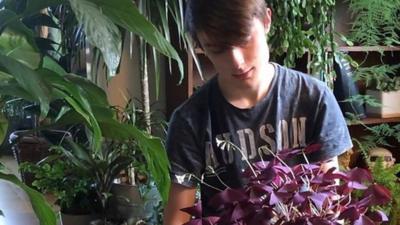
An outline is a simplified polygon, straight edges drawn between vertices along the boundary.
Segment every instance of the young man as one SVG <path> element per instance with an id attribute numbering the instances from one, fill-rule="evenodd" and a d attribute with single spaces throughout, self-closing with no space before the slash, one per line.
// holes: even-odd
<path id="1" fill-rule="evenodd" d="M 195 42 L 201 47 L 219 73 L 207 83 L 175 111 L 171 120 L 167 140 L 167 148 L 171 166 L 171 174 L 172 184 L 168 203 L 165 210 L 164 225 L 180 225 L 189 220 L 189 215 L 180 211 L 181 208 L 192 206 L 195 200 L 196 187 L 200 179 L 205 183 L 201 185 L 201 199 L 205 216 L 216 212 L 207 203 L 214 194 L 228 186 L 234 188 L 243 186 L 245 182 L 240 173 L 246 168 L 245 158 L 252 162 L 268 159 L 271 154 L 258 147 L 265 146 L 274 152 L 289 148 L 303 147 L 312 143 L 320 143 L 323 149 L 310 155 L 309 160 L 325 162 L 325 167 L 337 166 L 337 156 L 352 147 L 348 131 L 343 116 L 333 95 L 326 85 L 312 77 L 269 62 L 269 49 L 265 38 L 271 27 L 271 10 L 265 6 L 265 0 L 188 0 L 186 15 L 186 27 Z M 242 151 L 219 149 L 216 142 L 217 138 L 228 140 L 240 147 Z"/>

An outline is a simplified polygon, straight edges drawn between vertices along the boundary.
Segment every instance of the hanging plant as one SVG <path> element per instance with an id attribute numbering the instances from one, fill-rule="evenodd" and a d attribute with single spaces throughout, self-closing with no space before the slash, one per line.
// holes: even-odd
<path id="1" fill-rule="evenodd" d="M 335 0 L 291 0 L 287 1 L 271 0 L 266 0 L 267 4 L 273 10 L 272 26 L 269 38 L 269 43 L 271 46 L 271 55 L 273 59 L 284 57 L 284 65 L 290 67 L 294 67 L 296 59 L 301 58 L 307 51 L 309 55 L 308 65 L 307 66 L 308 72 L 316 76 L 323 81 L 332 84 L 333 78 L 333 63 L 334 51 L 327 51 L 327 49 L 335 49 L 334 37 L 333 33 L 334 29 L 334 18 L 333 20 Z"/>

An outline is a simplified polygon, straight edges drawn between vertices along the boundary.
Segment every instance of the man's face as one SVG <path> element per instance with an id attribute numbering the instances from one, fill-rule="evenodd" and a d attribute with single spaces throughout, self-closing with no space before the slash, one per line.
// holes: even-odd
<path id="1" fill-rule="evenodd" d="M 199 33 L 198 38 L 207 56 L 213 64 L 219 75 L 219 85 L 227 85 L 231 88 L 254 88 L 258 87 L 262 75 L 266 75 L 262 72 L 264 72 L 269 59 L 269 50 L 267 45 L 265 36 L 269 29 L 270 23 L 270 10 L 264 22 L 256 18 L 253 19 L 250 35 L 246 38 L 246 42 L 239 46 L 231 46 L 225 49 L 221 49 L 221 47 L 209 42 L 205 33 Z"/>

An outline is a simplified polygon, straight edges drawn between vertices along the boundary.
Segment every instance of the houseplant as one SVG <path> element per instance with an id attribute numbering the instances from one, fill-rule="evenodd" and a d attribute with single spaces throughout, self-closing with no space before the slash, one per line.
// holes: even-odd
<path id="1" fill-rule="evenodd" d="M 371 175 L 367 170 L 356 168 L 346 172 L 337 172 L 334 167 L 325 172 L 321 170 L 320 164 L 308 163 L 306 154 L 320 150 L 319 145 L 312 145 L 302 149 L 295 149 L 283 150 L 276 154 L 269 150 L 275 156 L 270 162 L 263 161 L 252 164 L 249 163 L 249 168 L 242 174 L 248 178 L 248 183 L 244 188 L 236 189 L 227 188 L 211 199 L 210 204 L 220 209 L 218 214 L 203 218 L 198 206 L 182 209 L 197 218 L 185 224 L 188 225 L 201 223 L 205 224 L 341 224 L 341 219 L 346 224 L 372 224 L 388 220 L 385 214 L 378 210 L 373 210 L 371 206 L 387 204 L 391 198 L 390 191 L 382 186 L 374 184 Z M 283 161 L 297 154 L 303 154 L 306 163 L 290 167 Z"/>
<path id="2" fill-rule="evenodd" d="M 320 1 L 298 1 L 294 0 L 282 2 L 278 0 L 266 0 L 269 7 L 271 7 L 273 14 L 273 21 L 268 41 L 271 46 L 271 57 L 275 60 L 283 58 L 284 65 L 290 67 L 294 67 L 297 60 L 307 54 L 309 58 L 307 62 L 307 71 L 326 83 L 331 86 L 334 78 L 333 67 L 334 57 L 336 48 L 336 44 L 334 40 L 334 17 L 335 1 L 326 0 Z M 330 47 L 331 51 L 327 51 Z"/>
<path id="3" fill-rule="evenodd" d="M 399 71 L 400 65 L 375 65 L 377 66 L 365 67 L 359 67 L 356 72 L 355 75 L 356 80 L 360 80 L 364 82 L 367 89 L 366 94 L 376 99 L 382 105 L 379 107 L 374 107 L 367 104 L 366 107 L 367 114 L 372 115 L 379 116 L 383 118 L 394 117 L 400 116 L 400 103 L 396 100 L 400 98 L 400 77 L 396 75 Z"/>

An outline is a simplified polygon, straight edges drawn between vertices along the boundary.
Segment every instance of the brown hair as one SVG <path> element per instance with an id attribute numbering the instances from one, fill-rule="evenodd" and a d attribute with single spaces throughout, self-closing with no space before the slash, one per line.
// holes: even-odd
<path id="1" fill-rule="evenodd" d="M 195 44 L 201 47 L 197 35 L 200 32 L 204 32 L 207 36 L 207 38 L 215 44 L 224 48 L 231 46 L 243 44 L 250 33 L 251 24 L 254 17 L 263 20 L 266 15 L 266 5 L 265 0 L 188 0 L 185 15 L 185 27 Z"/>

